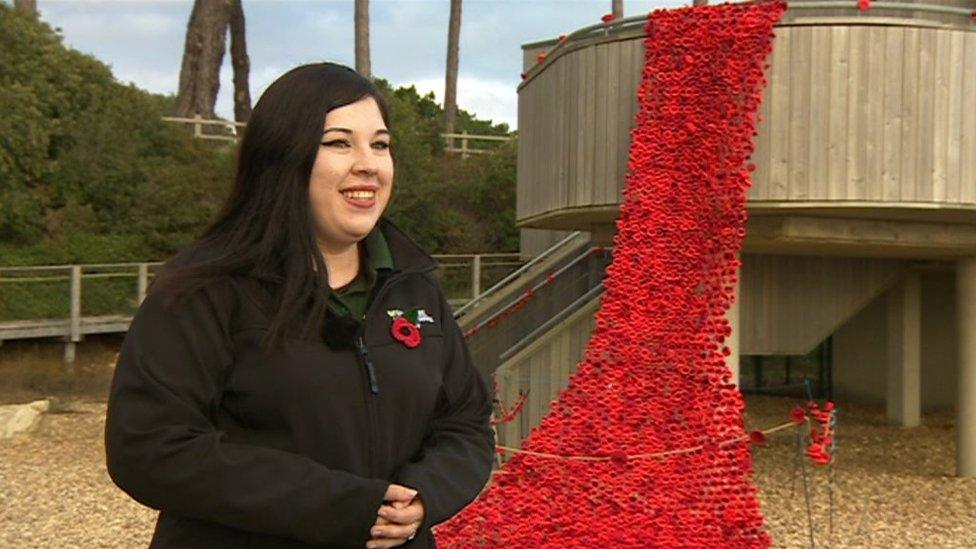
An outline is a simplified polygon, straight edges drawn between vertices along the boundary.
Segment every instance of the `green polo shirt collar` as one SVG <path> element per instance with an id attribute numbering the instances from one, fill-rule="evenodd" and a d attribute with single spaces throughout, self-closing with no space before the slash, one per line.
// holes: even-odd
<path id="1" fill-rule="evenodd" d="M 393 271 L 394 267 L 391 253 L 387 242 L 378 225 L 361 241 L 361 263 L 359 272 L 356 278 L 346 286 L 330 292 L 329 304 L 333 311 L 342 316 L 350 316 L 358 321 L 364 320 L 369 291 L 376 282 L 379 271 L 384 269 Z"/>
<path id="2" fill-rule="evenodd" d="M 371 275 L 375 276 L 376 272 L 380 269 L 394 269 L 394 265 L 391 253 L 385 237 L 377 224 L 374 228 L 363 240 L 367 258 L 367 262 Z"/>

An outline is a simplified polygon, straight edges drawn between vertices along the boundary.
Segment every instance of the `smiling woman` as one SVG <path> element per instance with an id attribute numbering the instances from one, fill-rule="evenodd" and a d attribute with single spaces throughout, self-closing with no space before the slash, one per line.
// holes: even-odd
<path id="1" fill-rule="evenodd" d="M 105 430 L 106 465 L 113 481 L 137 501 L 160 511 L 151 546 L 165 548 L 435 547 L 431 527 L 457 513 L 482 490 L 491 469 L 494 441 L 489 422 L 493 397 L 472 363 L 465 341 L 435 276 L 434 258 L 383 216 L 392 192 L 395 164 L 385 100 L 371 82 L 341 64 L 322 63 L 298 67 L 273 82 L 256 105 L 241 142 L 234 185 L 221 213 L 201 237 L 162 267 L 126 334 L 112 381 Z M 413 322 L 416 334 L 407 345 L 396 329 Z"/>
<path id="2" fill-rule="evenodd" d="M 335 288 L 346 285 L 355 275 L 359 262 L 356 244 L 372 230 L 388 203 L 392 191 L 393 161 L 390 152 L 390 134 L 376 100 L 370 95 L 351 104 L 331 110 L 326 116 L 322 147 L 318 150 L 309 183 L 309 198 L 314 217 L 318 244 L 325 256 L 330 286 Z"/>

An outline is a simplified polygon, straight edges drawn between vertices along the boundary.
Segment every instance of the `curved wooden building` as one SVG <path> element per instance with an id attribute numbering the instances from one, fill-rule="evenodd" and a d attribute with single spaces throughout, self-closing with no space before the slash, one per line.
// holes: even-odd
<path id="1" fill-rule="evenodd" d="M 819 349 L 830 363 L 830 386 L 835 398 L 886 404 L 890 421 L 908 427 L 920 424 L 922 409 L 956 408 L 959 474 L 976 477 L 976 25 L 971 16 L 976 0 L 894 2 L 860 13 L 856 1 L 816 2 L 793 0 L 777 27 L 753 160 L 757 166 L 748 202 L 749 213 L 738 302 L 730 314 L 737 324 L 735 370 L 762 357 L 809 355 Z M 595 243 L 611 244 L 628 160 L 630 132 L 637 109 L 636 91 L 643 66 L 644 16 L 579 30 L 563 43 L 553 40 L 523 45 L 526 78 L 519 87 L 518 223 L 523 230 L 523 254 L 532 255 L 570 230 L 588 231 Z M 535 359 L 527 355 L 501 367 L 514 371 Z M 586 338 L 574 338 L 580 354 Z M 535 63 L 539 52 L 548 53 L 543 63 Z M 592 315 L 578 315 L 584 327 Z M 539 343 L 537 352 L 552 352 Z"/>

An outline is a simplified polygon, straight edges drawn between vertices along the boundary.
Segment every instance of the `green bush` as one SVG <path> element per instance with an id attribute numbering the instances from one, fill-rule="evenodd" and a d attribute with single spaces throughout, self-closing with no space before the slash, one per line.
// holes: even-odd
<path id="1" fill-rule="evenodd" d="M 25 265 L 162 260 L 193 240 L 216 214 L 231 185 L 235 149 L 226 145 L 194 139 L 187 128 L 161 121 L 162 116 L 172 113 L 175 97 L 152 94 L 115 80 L 108 66 L 91 56 L 65 47 L 61 36 L 44 23 L 0 3 L 0 265 Z M 387 214 L 432 253 L 516 251 L 519 236 L 515 224 L 515 145 L 491 146 L 495 152 L 463 159 L 445 152 L 440 135 L 443 112 L 431 94 L 421 97 L 413 86 L 394 89 L 383 79 L 376 82 L 389 101 L 397 162 L 394 194 Z M 456 131 L 507 136 L 508 125 L 479 120 L 461 109 Z"/>
<path id="2" fill-rule="evenodd" d="M 116 82 L 107 66 L 90 56 L 65 47 L 60 36 L 42 22 L 0 4 L 0 252 L 0 264 L 89 262 L 164 257 L 189 241 L 217 209 L 227 191 L 231 171 L 230 152 L 216 150 L 212 144 L 194 140 L 186 130 L 160 120 L 172 105 L 172 99 Z"/>

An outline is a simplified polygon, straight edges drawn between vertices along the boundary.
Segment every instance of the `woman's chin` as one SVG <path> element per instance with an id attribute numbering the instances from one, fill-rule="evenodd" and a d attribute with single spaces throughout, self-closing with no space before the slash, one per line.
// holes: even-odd
<path id="1" fill-rule="evenodd" d="M 343 226 L 343 232 L 351 239 L 360 240 L 369 234 L 375 226 L 378 220 L 378 216 L 369 219 L 357 220 L 357 223 L 350 223 Z"/>

